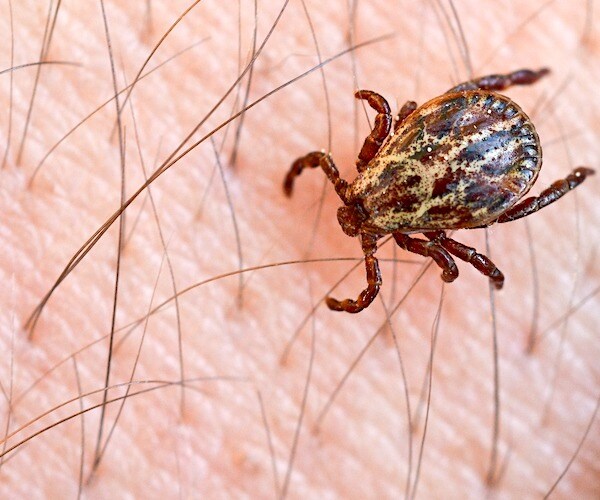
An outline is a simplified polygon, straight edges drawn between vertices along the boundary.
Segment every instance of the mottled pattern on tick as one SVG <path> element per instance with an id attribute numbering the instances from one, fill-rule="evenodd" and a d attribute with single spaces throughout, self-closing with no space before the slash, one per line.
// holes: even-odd
<path id="1" fill-rule="evenodd" d="M 542 154 L 538 136 L 528 116 L 510 99 L 491 91 L 479 90 L 445 94 L 427 102 L 410 115 L 394 134 L 387 139 L 376 156 L 349 187 L 350 198 L 360 200 L 369 217 L 363 230 L 375 233 L 400 231 L 406 233 L 438 229 L 455 229 L 481 226 L 492 222 L 521 198 L 535 182 L 541 165 Z"/>

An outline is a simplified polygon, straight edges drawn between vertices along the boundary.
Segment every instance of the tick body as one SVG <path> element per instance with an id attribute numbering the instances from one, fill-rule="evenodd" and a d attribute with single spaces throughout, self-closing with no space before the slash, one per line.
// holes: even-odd
<path id="1" fill-rule="evenodd" d="M 409 232 L 476 227 L 487 224 L 511 207 L 529 190 L 536 178 L 541 164 L 541 150 L 538 137 L 528 117 L 509 99 L 489 91 L 469 91 L 443 95 L 425 104 L 413 112 L 384 143 L 378 153 L 348 189 L 349 200 L 361 200 L 369 219 L 362 228 L 374 233 Z"/>
<path id="2" fill-rule="evenodd" d="M 358 176 L 350 185 L 341 178 L 330 156 L 320 152 L 313 152 L 295 161 L 285 179 L 284 190 L 290 196 L 295 178 L 306 168 L 322 167 L 344 204 L 338 211 L 338 220 L 345 234 L 360 237 L 365 259 L 368 286 L 356 300 L 326 299 L 330 309 L 357 312 L 368 306 L 376 296 L 381 284 L 381 276 L 375 254 L 378 239 L 391 233 L 399 246 L 411 252 L 432 258 L 442 268 L 442 279 L 450 283 L 459 275 L 452 255 L 468 262 L 490 279 L 496 288 L 502 288 L 504 276 L 488 258 L 475 250 L 447 237 L 445 230 L 486 227 L 496 222 L 506 222 L 528 215 L 553 202 L 581 183 L 594 170 L 580 167 L 535 197 L 520 201 L 536 181 L 542 162 L 542 152 L 538 136 L 530 119 L 513 100 L 495 92 L 516 84 L 531 84 L 549 72 L 546 68 L 538 71 L 522 70 L 505 75 L 491 75 L 461 84 L 419 107 L 411 100 L 400 109 L 393 132 L 390 108 L 384 98 L 371 91 L 357 91 L 355 97 L 366 100 L 378 112 L 373 130 L 365 141 L 357 162 Z M 423 233 L 426 239 L 414 238 L 410 233 Z"/>

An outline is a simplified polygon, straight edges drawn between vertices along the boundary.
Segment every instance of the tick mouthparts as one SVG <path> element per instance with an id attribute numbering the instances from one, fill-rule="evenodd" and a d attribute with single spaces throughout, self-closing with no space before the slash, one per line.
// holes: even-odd
<path id="1" fill-rule="evenodd" d="M 343 206 L 338 209 L 337 214 L 338 221 L 344 233 L 352 237 L 357 236 L 360 232 L 362 225 L 368 218 L 363 209 L 358 205 L 351 205 L 349 206 Z"/>

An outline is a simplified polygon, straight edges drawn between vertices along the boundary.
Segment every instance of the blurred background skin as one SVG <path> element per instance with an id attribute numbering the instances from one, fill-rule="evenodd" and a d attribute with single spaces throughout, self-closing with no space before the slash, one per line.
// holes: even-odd
<path id="1" fill-rule="evenodd" d="M 91 475 L 100 414 L 97 409 L 34 438 L 1 465 L 0 495 L 4 497 L 140 496 L 153 497 L 279 496 L 302 497 L 400 497 L 406 493 L 409 438 L 403 380 L 390 330 L 398 336 L 414 416 L 430 354 L 431 334 L 442 288 L 438 269 L 430 268 L 354 370 L 315 433 L 319 413 L 368 340 L 385 324 L 385 309 L 380 299 L 358 316 L 327 311 L 321 298 L 354 265 L 352 261 L 285 266 L 245 274 L 241 307 L 238 277 L 223 278 L 180 297 L 178 318 L 174 304 L 149 320 L 134 381 L 226 376 L 234 379 L 189 382 L 183 405 L 180 387 L 163 388 L 128 399 L 98 468 Z M 369 128 L 362 106 L 351 97 L 357 87 L 382 92 L 395 111 L 409 98 L 421 103 L 473 75 L 549 66 L 554 73 L 535 86 L 506 91 L 534 117 L 546 157 L 535 193 L 581 164 L 599 168 L 599 37 L 593 2 L 488 2 L 454 2 L 462 33 L 449 3 L 376 0 L 355 3 L 291 1 L 253 68 L 250 102 L 318 62 L 307 12 L 324 59 L 356 44 L 391 32 L 391 36 L 326 65 L 327 109 L 322 76 L 318 71 L 263 101 L 245 115 L 235 167 L 228 165 L 235 136 L 235 126 L 204 142 L 153 185 L 154 201 L 178 289 L 240 268 L 238 245 L 215 153 L 217 149 L 235 212 L 244 268 L 303 258 L 361 257 L 358 243 L 343 235 L 334 217 L 339 201 L 319 171 L 299 177 L 293 200 L 283 197 L 280 183 L 292 160 L 312 150 L 330 149 L 344 177 L 352 180 L 356 153 Z M 500 496 L 536 498 L 545 494 L 570 460 L 590 421 L 599 396 L 598 286 L 596 177 L 556 205 L 522 221 L 489 230 L 491 254 L 506 276 L 506 288 L 494 296 L 500 358 L 501 422 L 498 464 L 503 478 L 490 489 L 486 485 L 493 431 L 492 319 L 487 281 L 469 266 L 459 263 L 459 281 L 445 286 L 434 361 L 430 412 L 417 495 L 423 498 Z M 120 163 L 112 103 L 73 134 L 41 167 L 32 186 L 27 186 L 41 158 L 69 129 L 114 92 L 99 2 L 63 3 L 46 60 L 76 62 L 80 66 L 44 65 L 19 165 L 16 161 L 37 68 L 15 71 L 9 123 L 10 75 L 2 75 L 2 137 L 11 141 L 0 183 L 3 280 L 0 335 L 3 425 L 11 431 L 82 392 L 103 388 L 108 341 L 90 345 L 110 331 L 117 243 L 116 225 L 51 298 L 30 343 L 21 325 L 77 249 L 120 204 Z M 242 2 L 242 24 L 238 22 L 238 2 L 205 2 L 196 6 L 161 46 L 149 68 L 198 42 L 203 41 L 137 85 L 128 108 L 123 114 L 127 195 L 144 182 L 139 150 L 149 173 L 167 157 L 233 83 L 252 53 L 253 3 Z M 127 325 L 173 294 L 173 287 L 151 203 L 142 196 L 127 213 L 116 324 Z M 153 46 L 190 2 L 105 2 L 119 87 L 132 80 Z M 14 64 L 38 61 L 49 7 L 40 2 L 13 1 Z M 557 490 L 556 498 L 597 498 L 600 493 L 598 422 Z M 419 265 L 382 263 L 385 307 L 393 309 L 419 271 Z M 112 362 L 111 384 L 128 382 L 142 339 L 140 326 L 119 345 Z M 203 126 L 196 140 L 240 108 L 246 81 Z M 257 47 L 265 37 L 284 2 L 258 4 Z M 2 68 L 11 66 L 11 32 L 8 2 L 0 4 Z M 332 292 L 335 297 L 355 296 L 365 283 L 361 265 Z M 484 231 L 462 232 L 456 238 L 485 252 Z M 44 417 L 45 426 L 80 410 L 79 400 Z M 540 336 L 531 355 L 524 354 L 536 309 Z M 412 479 L 423 429 L 423 413 L 412 441 Z M 284 366 L 278 359 L 299 325 L 304 325 Z M 387 245 L 377 254 L 382 258 L 410 258 Z M 116 404 L 107 410 L 103 440 L 117 416 Z M 8 441 L 11 446 L 40 428 L 33 425 Z M 538 287 L 536 299 L 529 243 L 533 244 Z M 267 420 L 276 461 L 273 467 L 264 420 Z M 299 420 L 313 347 L 305 410 Z M 77 356 L 45 376 L 46 370 L 77 352 Z M 96 394 L 83 400 L 84 408 L 102 401 Z M 40 376 L 43 381 L 21 398 L 23 391 Z"/>

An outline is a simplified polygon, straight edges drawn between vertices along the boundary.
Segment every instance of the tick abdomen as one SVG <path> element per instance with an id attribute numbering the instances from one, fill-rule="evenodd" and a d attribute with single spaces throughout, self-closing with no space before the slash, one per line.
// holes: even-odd
<path id="1" fill-rule="evenodd" d="M 369 219 L 363 228 L 371 232 L 419 232 L 424 230 L 469 228 L 484 225 L 491 222 L 522 198 L 536 180 L 542 162 L 542 154 L 538 136 L 528 116 L 509 98 L 490 91 L 477 90 L 445 94 L 426 103 L 413 112 L 393 135 L 389 137 L 367 167 L 350 186 L 351 198 L 360 199 Z"/>

